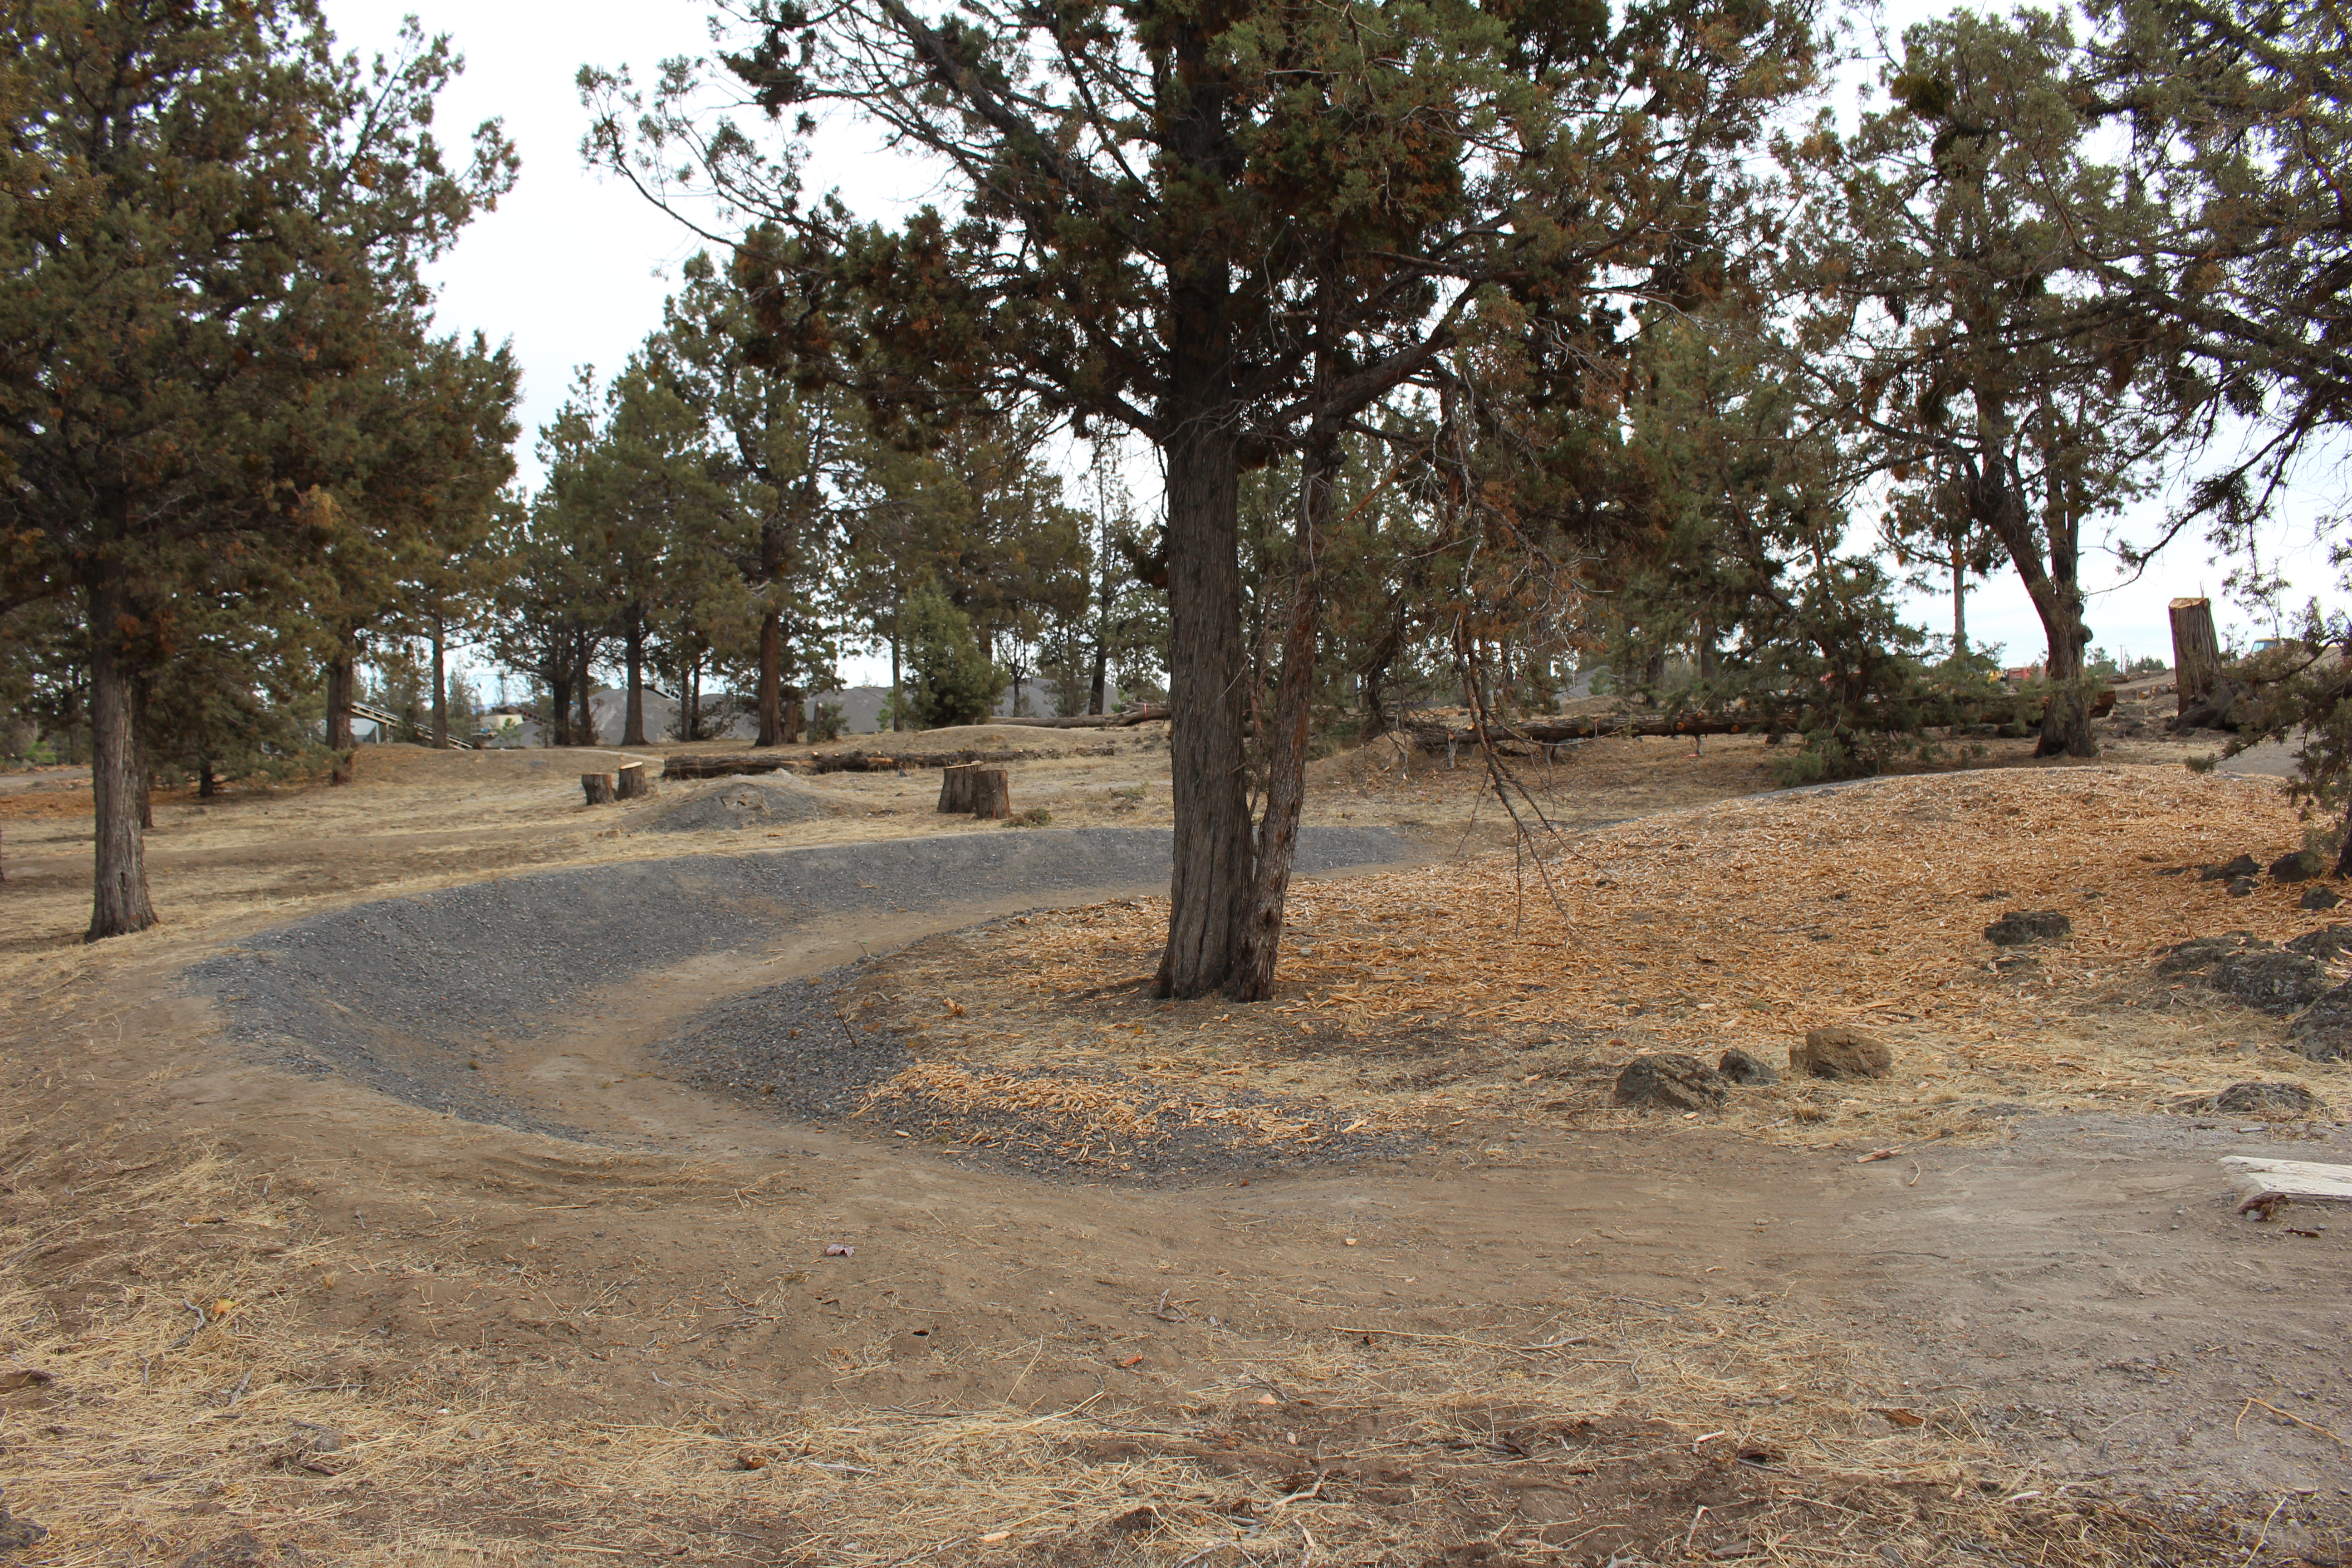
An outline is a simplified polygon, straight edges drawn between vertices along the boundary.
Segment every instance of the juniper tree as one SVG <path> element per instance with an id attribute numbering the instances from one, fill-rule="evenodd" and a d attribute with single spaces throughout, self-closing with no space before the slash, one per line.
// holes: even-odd
<path id="1" fill-rule="evenodd" d="M 737 208 L 819 239 L 859 300 L 853 323 L 883 372 L 867 384 L 885 404 L 1029 399 L 1078 422 L 1126 426 L 1157 445 L 1164 466 L 1176 849 L 1159 994 L 1195 996 L 1234 984 L 1259 885 L 1245 785 L 1236 486 L 1244 467 L 1309 449 L 1443 354 L 1480 303 L 1521 313 L 1572 359 L 1594 300 L 1616 290 L 1683 288 L 1685 259 L 1734 216 L 1732 161 L 1772 105 L 1807 81 L 1811 37 L 1796 6 L 1660 0 L 1612 11 L 1560 0 L 1486 10 L 1457 0 L 1328 8 L 1290 0 L 1122 1 L 1036 7 L 980 1 L 927 15 L 900 0 L 857 0 L 820 12 L 777 0 L 721 8 L 735 42 L 725 64 L 778 120 L 827 104 L 850 105 L 950 170 L 961 209 L 921 213 L 896 229 L 857 228 L 799 199 L 794 153 L 765 153 L 740 126 L 716 130 L 690 111 L 701 81 L 683 61 L 639 104 L 622 78 L 584 72 L 602 156 L 653 189 L 680 165 L 697 162 Z M 746 268 L 773 279 L 779 331 L 808 321 L 783 259 L 754 253 Z"/>
<path id="2" fill-rule="evenodd" d="M 452 173 L 429 126 L 434 98 L 458 66 L 445 42 L 406 32 L 399 55 L 368 68 L 336 56 L 316 0 L 14 0 L 0 7 L 0 99 L 10 110 L 0 142 L 0 608 L 43 595 L 79 600 L 93 736 L 96 886 L 90 937 L 119 935 L 153 923 L 138 826 L 142 781 L 140 695 L 178 645 L 178 601 L 260 558 L 307 556 L 331 521 L 316 498 L 350 470 L 354 438 L 323 386 L 365 370 L 381 343 L 383 312 L 415 301 L 416 270 L 512 177 L 513 155 L 493 124 L 478 132 L 469 163 Z"/>

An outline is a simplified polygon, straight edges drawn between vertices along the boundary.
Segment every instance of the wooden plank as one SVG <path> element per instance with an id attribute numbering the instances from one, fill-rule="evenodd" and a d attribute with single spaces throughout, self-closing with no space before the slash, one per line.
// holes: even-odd
<path id="1" fill-rule="evenodd" d="M 2237 1174 L 2236 1185 L 2242 1198 L 2239 1213 L 2260 1210 L 2265 1216 L 2278 1202 L 2352 1204 L 2352 1166 L 2244 1156 L 2226 1156 L 2221 1163 Z"/>

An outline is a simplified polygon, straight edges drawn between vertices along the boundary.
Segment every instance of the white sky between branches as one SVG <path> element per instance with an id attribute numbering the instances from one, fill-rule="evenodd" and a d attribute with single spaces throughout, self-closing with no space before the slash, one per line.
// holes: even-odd
<path id="1" fill-rule="evenodd" d="M 443 100 L 436 127 L 455 150 L 482 119 L 502 118 L 523 159 L 519 185 L 496 211 L 478 219 L 436 270 L 441 325 L 512 342 L 523 370 L 520 466 L 526 484 L 539 477 L 534 434 L 560 405 L 575 366 L 588 363 L 607 378 L 656 325 L 682 265 L 703 242 L 621 184 L 588 172 L 579 152 L 588 118 L 572 84 L 580 65 L 626 66 L 645 83 L 664 58 L 709 52 L 708 11 L 700 0 L 505 0 L 488 5 L 443 0 L 323 0 L 341 46 L 370 53 L 392 45 L 404 15 L 417 14 L 427 31 L 450 33 L 468 67 Z M 2109 652 L 2170 656 L 2165 602 L 2182 594 L 2213 593 L 2226 637 L 2268 635 L 2267 619 L 2218 601 L 2228 564 L 2213 562 L 2200 536 L 2179 540 L 2137 583 L 2123 582 L 2111 554 L 2087 554 L 2084 573 L 2095 642 Z M 808 175 L 813 191 L 834 185 L 861 216 L 884 218 L 940 197 L 932 170 L 882 151 L 876 137 L 856 125 L 828 126 Z M 2263 541 L 2265 566 L 2282 567 L 2294 586 L 2289 610 L 2306 595 L 2339 600 L 2317 531 L 2343 489 L 2341 467 L 2310 474 Z M 2001 643 L 2011 663 L 2037 661 L 2045 645 L 2039 623 L 2012 572 L 1974 587 L 1967 605 L 1971 644 Z M 2161 495 L 2110 528 L 2115 536 L 2147 538 L 2172 498 Z M 1951 605 L 1948 593 L 1912 598 L 1907 617 L 1948 635 Z M 1885 11 L 1890 31 L 1948 8 L 1916 0 L 1897 0 Z M 1128 462 L 1127 480 L 1148 512 L 1158 487 L 1148 462 Z M 887 677 L 884 661 L 853 656 L 840 673 L 850 685 Z M 1842 117 L 1849 119 L 1868 74 L 1853 73 L 1837 88 Z M 496 681 L 475 673 L 485 694 Z"/>

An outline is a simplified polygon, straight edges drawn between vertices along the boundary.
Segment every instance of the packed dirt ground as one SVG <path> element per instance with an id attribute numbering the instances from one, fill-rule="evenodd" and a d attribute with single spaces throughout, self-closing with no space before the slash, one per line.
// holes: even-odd
<path id="1" fill-rule="evenodd" d="M 1594 742 L 1517 771 L 1557 833 L 1519 852 L 1482 773 L 1379 743 L 1316 764 L 1309 821 L 1400 832 L 1399 862 L 1300 883 L 1276 1002 L 1159 1005 L 1143 994 L 1160 909 L 1148 886 L 886 889 L 853 915 L 752 921 L 699 957 L 549 997 L 545 1029 L 461 1028 L 446 1063 L 493 1110 L 465 1120 L 332 1072 L 299 1072 L 228 1027 L 240 1003 L 188 973 L 296 922 L 373 920 L 358 904 L 502 877 L 864 842 L 1165 825 L 1165 732 L 992 729 L 853 743 L 908 753 L 1007 750 L 1023 826 L 938 816 L 934 769 L 664 785 L 650 802 L 585 807 L 575 777 L 614 753 L 362 752 L 357 783 L 159 800 L 150 854 L 161 928 L 86 948 L 87 790 L 1 788 L 0 962 L 11 1122 L 0 1157 L 0 1478 L 32 1563 L 2342 1563 L 2347 1550 L 2347 1227 L 2340 1209 L 2241 1217 L 2219 1155 L 2352 1161 L 2352 1068 L 2296 1056 L 2284 1019 L 2154 971 L 2163 948 L 2233 930 L 2280 942 L 2334 923 L 2268 878 L 2239 895 L 2180 868 L 2296 848 L 2302 829 L 2272 784 L 2186 771 L 2215 737 L 2164 738 L 2126 700 L 2094 766 L 2034 764 L 2010 741 L 1848 789 L 1770 797 L 1772 752 L 1753 739 Z M 1746 1049 L 1772 1066 L 1816 1025 L 1865 1026 L 1895 1053 L 1889 1079 L 1743 1085 L 1691 1114 L 1613 1105 L 1614 1074 L 1643 1052 Z M 687 1049 L 713 1018 L 809 1018 L 799 985 L 882 1077 L 815 1120 Z M 2064 942 L 1997 950 L 1979 932 L 2009 909 L 2065 911 Z M 2215 1107 L 2242 1080 L 2300 1084 L 2313 1100 L 2257 1114 Z"/>

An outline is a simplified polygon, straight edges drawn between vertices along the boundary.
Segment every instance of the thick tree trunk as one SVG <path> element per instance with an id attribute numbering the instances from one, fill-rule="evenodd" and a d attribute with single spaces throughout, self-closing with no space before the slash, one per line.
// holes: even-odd
<path id="1" fill-rule="evenodd" d="M 1004 768 L 975 767 L 971 769 L 971 811 L 977 819 L 1002 820 L 1012 816 L 1009 790 L 1009 774 Z"/>
<path id="2" fill-rule="evenodd" d="M 1251 891 L 1252 850 L 1245 773 L 1241 597 L 1237 561 L 1238 448 L 1229 408 L 1197 405 L 1181 412 L 1166 447 L 1171 629 L 1170 646 L 1174 847 L 1169 936 L 1154 988 L 1162 998 L 1192 998 L 1216 993 L 1232 982 Z"/>
<path id="3" fill-rule="evenodd" d="M 91 587 L 86 596 L 90 637 L 90 713 L 93 743 L 92 784 L 95 829 L 95 879 L 92 920 L 85 940 L 92 942 L 146 930 L 156 922 L 144 868 L 140 819 L 146 787 L 132 676 L 125 659 L 121 629 L 128 609 L 120 586 L 108 584 Z"/>
<path id="4" fill-rule="evenodd" d="M 1950 564 L 1951 568 L 1954 616 L 1953 657 L 1958 658 L 1965 656 L 1967 649 L 1965 606 L 1966 582 L 1964 552 L 1960 544 L 1955 542 Z"/>
<path id="5" fill-rule="evenodd" d="M 581 774 L 581 782 L 586 805 L 590 806 L 611 804 L 615 801 L 617 785 L 614 774 L 593 773 Z"/>
<path id="6" fill-rule="evenodd" d="M 653 792 L 648 770 L 643 763 L 630 763 L 617 769 L 614 776 L 616 798 L 624 800 L 649 797 Z"/>
<path id="7" fill-rule="evenodd" d="M 1254 879 L 1233 991 L 1238 1001 L 1267 1000 L 1274 993 L 1287 887 L 1292 871 L 1301 815 L 1315 667 L 1319 643 L 1319 551 L 1331 509 L 1331 491 L 1338 467 L 1335 449 L 1328 446 L 1312 448 L 1302 460 L 1295 535 L 1296 567 L 1267 753 L 1267 778 L 1264 813 L 1258 830 Z"/>
<path id="8" fill-rule="evenodd" d="M 626 684 L 625 729 L 621 742 L 622 746 L 643 746 L 648 744 L 645 734 L 643 691 L 644 624 L 642 614 L 635 611 L 629 615 L 625 647 Z"/>
<path id="9" fill-rule="evenodd" d="M 352 704 L 356 698 L 355 657 L 348 642 L 341 643 L 327 666 L 325 742 L 330 750 L 348 753 L 354 746 Z"/>
<path id="10" fill-rule="evenodd" d="M 550 731 L 547 743 L 553 748 L 571 745 L 571 714 L 572 678 L 568 668 L 551 660 L 549 685 Z"/>
<path id="11" fill-rule="evenodd" d="M 593 693 L 591 668 L 592 660 L 583 655 L 580 662 L 577 689 L 578 700 L 573 745 L 592 747 L 601 744 L 601 738 L 596 726 L 593 700 Z"/>
<path id="12" fill-rule="evenodd" d="M 1101 715 L 1107 711 L 1108 650 L 1104 641 L 1097 639 L 1094 645 L 1088 702 L 1085 712 L 1090 715 Z"/>
<path id="13" fill-rule="evenodd" d="M 771 747 L 786 743 L 782 695 L 782 614 L 771 608 L 762 619 L 757 698 L 758 736 L 755 746 Z"/>
<path id="14" fill-rule="evenodd" d="M 433 749 L 449 749 L 448 718 L 446 698 L 446 623 L 438 614 L 432 619 L 432 729 L 431 742 Z"/>
<path id="15" fill-rule="evenodd" d="M 1992 532 L 2008 551 L 2044 626 L 2047 643 L 2047 674 L 2053 693 L 2042 721 L 2036 755 L 2088 758 L 2098 754 L 2090 729 L 2090 695 L 2082 678 L 2089 631 L 2084 624 L 2076 525 L 2053 500 L 2038 531 L 2032 525 L 2014 469 L 1997 459 L 1964 487 L 1972 516 Z"/>
<path id="16" fill-rule="evenodd" d="M 217 795 L 217 782 L 211 759 L 201 760 L 198 799 L 212 799 Z"/>

